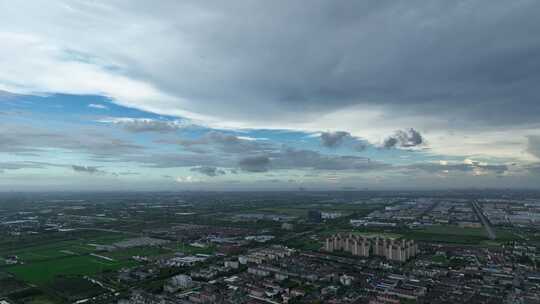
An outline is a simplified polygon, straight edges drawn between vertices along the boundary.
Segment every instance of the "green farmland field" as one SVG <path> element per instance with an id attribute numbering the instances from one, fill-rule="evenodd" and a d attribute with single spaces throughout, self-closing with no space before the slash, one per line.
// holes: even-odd
<path id="1" fill-rule="evenodd" d="M 477 244 L 488 239 L 486 234 L 484 228 L 462 228 L 454 226 L 445 225 L 433 226 L 424 229 L 414 230 L 404 233 L 404 237 L 420 241 L 442 242 L 447 243 L 472 244 Z"/>
<path id="2" fill-rule="evenodd" d="M 101 253 L 101 255 L 109 257 L 116 260 L 129 259 L 133 256 L 149 256 L 149 257 L 167 254 L 173 254 L 173 251 L 160 248 L 156 247 L 139 247 L 137 248 L 130 248 L 117 250 L 110 252 Z"/>
<path id="3" fill-rule="evenodd" d="M 3 271 L 9 272 L 15 275 L 18 279 L 35 284 L 42 284 L 47 283 L 58 276 L 67 275 L 90 275 L 109 270 L 115 270 L 125 266 L 136 264 L 135 262 L 127 259 L 116 261 L 112 261 L 89 255 L 96 252 L 96 247 L 90 244 L 111 244 L 120 240 L 126 239 L 127 235 L 116 233 L 94 233 L 74 234 L 71 239 L 58 240 L 53 242 L 48 243 L 38 242 L 35 244 L 28 242 L 21 243 L 19 247 L 11 246 L 0 246 L 0 256 L 16 255 L 21 263 L 13 266 L 1 265 Z"/>
<path id="4" fill-rule="evenodd" d="M 112 270 L 116 270 L 126 266 L 132 266 L 137 263 L 133 261 L 110 261 L 97 257 L 86 255 L 88 256 L 79 256 L 67 257 L 28 264 L 17 265 L 6 268 L 7 271 L 13 274 L 17 277 L 25 281 L 36 284 L 41 284 L 51 282 L 56 276 L 67 275 L 91 275 L 99 273 L 103 271 Z"/>

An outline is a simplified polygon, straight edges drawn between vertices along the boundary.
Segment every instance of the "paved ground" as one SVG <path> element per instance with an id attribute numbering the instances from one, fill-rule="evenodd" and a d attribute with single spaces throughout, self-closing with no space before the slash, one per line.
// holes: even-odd
<path id="1" fill-rule="evenodd" d="M 488 220 L 483 213 L 483 210 L 482 210 L 477 202 L 472 202 L 473 208 L 477 215 L 480 219 L 485 229 L 488 236 L 491 240 L 495 240 L 496 239 L 496 235 L 494 230 Z"/>

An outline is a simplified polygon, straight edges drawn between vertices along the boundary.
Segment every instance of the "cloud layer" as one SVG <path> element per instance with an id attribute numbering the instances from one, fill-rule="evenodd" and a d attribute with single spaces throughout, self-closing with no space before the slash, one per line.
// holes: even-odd
<path id="1" fill-rule="evenodd" d="M 415 113 L 455 119 L 475 119 L 484 124 L 510 124 L 535 122 L 540 112 L 540 107 L 536 101 L 540 44 L 534 33 L 539 26 L 535 13 L 540 7 L 537 1 L 518 0 L 513 2 L 471 1 L 452 2 L 440 1 L 422 2 L 363 1 L 358 3 L 317 0 L 309 3 L 282 1 L 267 3 L 238 2 L 226 4 L 172 1 L 159 5 L 151 5 L 143 1 L 122 2 L 114 1 L 93 2 L 51 1 L 43 2 L 39 10 L 31 9 L 36 3 L 6 3 L 2 5 L 3 57 L 11 72 L 0 76 L 2 85 L 16 91 L 102 93 L 122 103 L 162 113 L 178 113 L 182 111 L 235 121 L 253 123 L 262 119 L 291 123 L 298 120 L 312 119 L 318 114 L 354 105 L 377 105 L 397 116 Z M 236 17 L 239 11 L 250 16 L 249 20 Z M 275 24 L 288 24 L 286 32 Z M 35 75 L 37 69 L 48 73 Z"/>
<path id="2" fill-rule="evenodd" d="M 6 175 L 50 168 L 95 178 L 148 176 L 136 170 L 160 171 L 183 184 L 197 184 L 209 179 L 214 181 L 268 174 L 274 171 L 288 172 L 287 180 L 301 180 L 291 175 L 318 175 L 319 180 L 356 180 L 361 173 L 372 182 L 410 174 L 437 176 L 460 175 L 478 179 L 489 176 L 496 185 L 502 179 L 536 173 L 540 159 L 540 75 L 539 2 L 531 0 L 499 1 L 397 1 L 373 0 L 353 2 L 315 0 L 307 2 L 275 1 L 268 2 L 238 1 L 224 3 L 193 1 L 164 1 L 157 4 L 144 1 L 37 1 L 0 2 L 0 154 L 6 161 L 0 168 Z M 90 97 L 72 118 L 73 104 L 62 98 L 75 100 L 82 95 Z M 135 172 L 135 175 L 95 174 L 101 172 Z M 33 104 L 28 95 L 42 96 L 42 102 Z M 30 163 L 45 158 L 50 165 Z"/>

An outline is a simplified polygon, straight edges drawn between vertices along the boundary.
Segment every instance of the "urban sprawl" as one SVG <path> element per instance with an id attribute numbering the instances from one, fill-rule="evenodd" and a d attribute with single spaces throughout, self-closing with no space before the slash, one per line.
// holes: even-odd
<path id="1" fill-rule="evenodd" d="M 475 191 L 447 192 L 278 192 L 272 193 L 238 192 L 136 193 L 37 193 L 33 194 L 5 193 L 0 198 L 0 304 L 97 303 L 141 304 L 196 303 L 359 303 L 381 304 L 424 303 L 540 303 L 539 245 L 540 241 L 540 193 L 518 192 Z"/>

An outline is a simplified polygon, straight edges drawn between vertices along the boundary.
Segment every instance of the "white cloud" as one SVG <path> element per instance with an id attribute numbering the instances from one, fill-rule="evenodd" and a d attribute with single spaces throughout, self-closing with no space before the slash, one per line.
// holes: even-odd
<path id="1" fill-rule="evenodd" d="M 313 83 L 320 90 L 325 90 L 317 84 L 337 83 L 346 86 L 345 80 L 354 87 L 365 87 L 366 91 L 379 89 L 375 76 L 389 73 L 391 81 L 408 57 L 417 55 L 415 45 L 423 45 L 417 36 L 394 37 L 388 40 L 380 38 L 379 29 L 407 28 L 409 33 L 435 34 L 439 20 L 443 28 L 474 15 L 481 3 L 473 6 L 465 15 L 459 6 L 437 19 L 437 4 L 415 11 L 413 6 L 400 7 L 408 11 L 396 17 L 395 10 L 382 10 L 365 18 L 353 18 L 362 26 L 362 31 L 353 31 L 344 24 L 330 29 L 323 23 L 330 16 L 318 15 L 319 10 L 309 11 L 301 5 L 284 11 L 279 5 L 261 9 L 255 4 L 246 5 L 254 14 L 248 26 L 238 18 L 230 18 L 227 14 L 236 13 L 234 5 L 205 4 L 175 1 L 152 5 L 145 2 L 83 1 L 48 0 L 44 1 L 6 1 L 0 5 L 0 67 L 0 89 L 17 93 L 45 94 L 49 93 L 96 94 L 107 96 L 122 105 L 162 114 L 191 118 L 194 123 L 211 127 L 232 129 L 245 128 L 290 129 L 312 132 L 317 137 L 320 131 L 345 131 L 379 145 L 396 130 L 414 128 L 425 136 L 432 153 L 457 156 L 475 155 L 532 161 L 533 157 L 525 152 L 527 134 L 538 133 L 538 126 L 524 127 L 518 130 L 509 130 L 505 127 L 476 130 L 448 121 L 447 117 L 424 113 L 416 107 L 398 111 L 387 105 L 377 105 L 369 100 L 356 100 L 354 96 L 345 102 L 325 98 L 312 107 L 296 103 L 309 98 Z M 323 42 L 309 35 L 321 28 L 330 33 L 358 33 L 358 41 L 341 36 Z M 294 22 L 292 31 L 274 32 L 276 19 Z M 487 6 L 496 17 L 505 17 L 498 6 Z M 334 53 L 324 53 L 325 47 L 340 50 Z M 489 20 L 487 13 L 481 10 L 482 21 Z M 318 19 L 304 17 L 314 13 Z M 359 53 L 355 43 L 362 44 Z M 449 67 L 436 65 L 436 69 Z"/>
<path id="2" fill-rule="evenodd" d="M 87 62 L 72 58 L 66 52 L 66 46 L 56 45 L 49 40 L 32 34 L 24 34 L 0 31 L 0 40 L 4 44 L 0 51 L 0 65 L 4 68 L 0 69 L 0 90 L 23 94 L 46 94 L 50 93 L 85 94 L 95 94 L 105 96 L 124 106 L 138 108 L 150 112 L 189 117 L 206 121 L 216 120 L 207 116 L 195 114 L 182 109 L 183 100 L 157 89 L 153 84 L 130 77 L 110 69 L 105 65 Z"/>
<path id="3" fill-rule="evenodd" d="M 257 137 L 241 136 L 237 136 L 238 139 L 246 140 L 251 141 L 266 141 L 270 139 L 262 137 Z"/>
<path id="4" fill-rule="evenodd" d="M 178 183 L 196 183 L 201 182 L 201 180 L 195 177 L 191 176 L 179 176 L 174 180 Z"/>
<path id="5" fill-rule="evenodd" d="M 88 107 L 97 109 L 101 109 L 105 110 L 109 108 L 108 107 L 104 105 L 100 104 L 89 104 Z"/>

